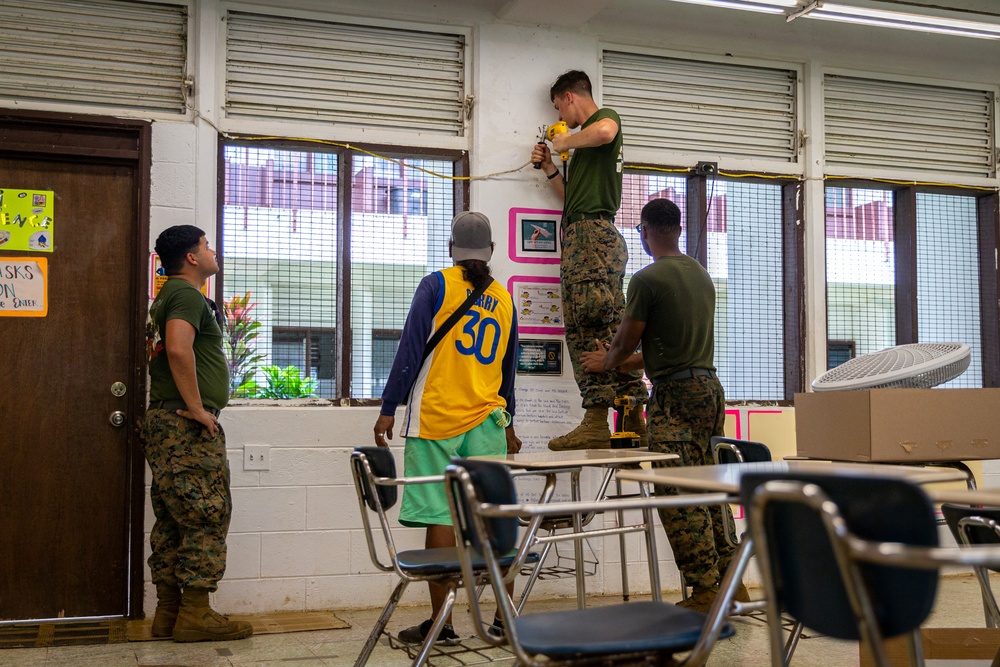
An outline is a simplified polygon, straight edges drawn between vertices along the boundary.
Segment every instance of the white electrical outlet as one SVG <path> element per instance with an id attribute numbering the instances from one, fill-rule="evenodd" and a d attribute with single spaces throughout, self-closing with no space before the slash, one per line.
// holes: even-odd
<path id="1" fill-rule="evenodd" d="M 270 462 L 270 447 L 266 445 L 244 445 L 244 471 L 263 470 L 269 470 Z"/>

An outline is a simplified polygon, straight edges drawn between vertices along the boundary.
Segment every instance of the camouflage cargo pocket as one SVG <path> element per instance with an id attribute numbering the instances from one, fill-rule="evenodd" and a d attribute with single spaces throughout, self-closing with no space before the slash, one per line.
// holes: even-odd
<path id="1" fill-rule="evenodd" d="M 196 461 L 175 462 L 172 467 L 175 493 L 188 520 L 194 523 L 209 524 L 218 524 L 229 520 L 232 508 L 232 503 L 229 488 L 229 468 L 226 460 L 212 457 L 205 457 Z"/>
<path id="2" fill-rule="evenodd" d="M 577 326 L 590 329 L 600 329 L 618 324 L 615 294 L 607 281 L 588 281 L 567 282 L 564 286 L 564 294 L 574 315 L 574 320 Z"/>

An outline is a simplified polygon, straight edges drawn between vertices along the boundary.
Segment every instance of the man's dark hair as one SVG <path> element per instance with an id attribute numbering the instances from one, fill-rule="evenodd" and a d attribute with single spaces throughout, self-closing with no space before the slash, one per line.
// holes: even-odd
<path id="1" fill-rule="evenodd" d="M 576 94 L 584 94 L 593 98 L 591 82 L 588 76 L 585 72 L 578 70 L 570 70 L 560 76 L 550 88 L 550 100 L 554 101 L 557 96 L 561 96 L 568 92 L 572 92 Z"/>
<path id="2" fill-rule="evenodd" d="M 196 251 L 201 238 L 205 236 L 205 231 L 191 225 L 177 225 L 164 230 L 158 237 L 155 244 L 155 252 L 159 255 L 162 266 L 167 276 L 175 275 L 181 271 L 185 257 L 190 252 Z"/>
<path id="3" fill-rule="evenodd" d="M 478 289 L 491 275 L 491 268 L 486 262 L 479 260 L 465 260 L 455 263 L 463 268 L 463 278 L 472 284 L 474 289 Z"/>
<path id="4" fill-rule="evenodd" d="M 659 231 L 681 227 L 681 214 L 677 205 L 671 200 L 664 198 L 650 200 L 641 210 L 641 222 L 651 231 Z"/>

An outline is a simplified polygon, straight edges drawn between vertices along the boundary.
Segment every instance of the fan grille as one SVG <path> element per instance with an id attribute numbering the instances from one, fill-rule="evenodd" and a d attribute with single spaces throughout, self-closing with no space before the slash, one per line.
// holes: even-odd
<path id="1" fill-rule="evenodd" d="M 812 386 L 815 391 L 886 388 L 929 388 L 958 377 L 968 368 L 971 357 L 970 347 L 962 343 L 919 343 L 892 347 L 873 353 L 857 357 L 825 373 L 812 382 Z"/>

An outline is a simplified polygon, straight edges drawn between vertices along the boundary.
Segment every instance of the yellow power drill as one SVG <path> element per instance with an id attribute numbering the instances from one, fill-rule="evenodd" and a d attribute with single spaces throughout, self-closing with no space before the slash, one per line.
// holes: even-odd
<path id="1" fill-rule="evenodd" d="M 551 142 L 555 135 L 568 132 L 568 128 L 566 122 L 560 121 L 549 126 L 546 131 L 546 138 Z M 565 151 L 560 153 L 561 161 L 565 164 L 569 158 L 569 151 Z"/>
<path id="2" fill-rule="evenodd" d="M 611 436 L 610 441 L 610 447 L 613 449 L 628 448 L 636 448 L 640 446 L 640 437 L 637 433 L 624 430 L 625 419 L 632 410 L 640 407 L 640 400 L 636 397 L 627 395 L 622 397 L 616 397 L 614 400 L 615 409 L 618 414 L 617 425 L 620 430 L 616 430 Z"/>
<path id="3" fill-rule="evenodd" d="M 544 144 L 546 139 L 551 141 L 556 134 L 568 132 L 567 124 L 563 121 L 560 121 L 548 127 L 544 126 L 540 128 L 540 135 L 538 144 Z M 560 157 L 564 165 L 569 159 L 569 152 L 561 152 Z M 541 162 L 537 162 L 533 164 L 535 169 L 541 169 Z"/>

